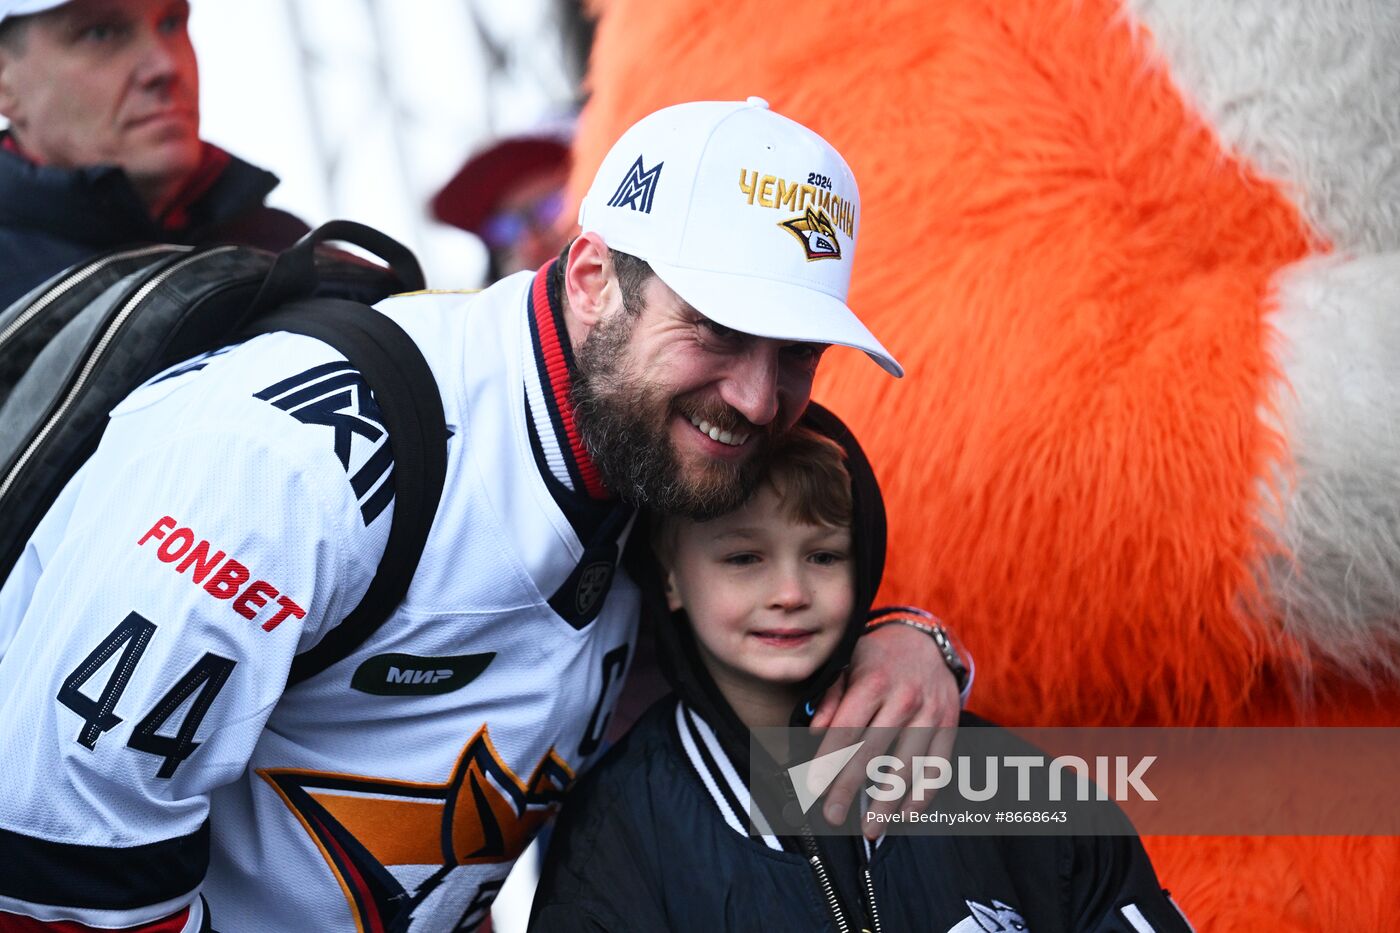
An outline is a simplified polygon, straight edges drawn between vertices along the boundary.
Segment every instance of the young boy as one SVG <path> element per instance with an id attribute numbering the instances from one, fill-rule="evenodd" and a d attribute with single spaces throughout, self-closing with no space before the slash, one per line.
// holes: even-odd
<path id="1" fill-rule="evenodd" d="M 532 931 L 733 931 L 958 931 L 1088 931 L 1136 933 L 1190 930 L 1161 887 L 1136 836 L 1047 837 L 890 836 L 871 846 L 856 837 L 749 835 L 749 729 L 802 723 L 808 701 L 838 677 L 867 621 L 884 564 L 885 514 L 873 473 L 854 439 L 836 418 L 813 404 L 801 426 L 775 448 L 764 485 L 742 508 L 711 521 L 661 520 L 652 537 L 673 618 L 658 631 L 662 663 L 677 695 L 661 700 L 572 792 L 551 844 L 535 903 Z"/>

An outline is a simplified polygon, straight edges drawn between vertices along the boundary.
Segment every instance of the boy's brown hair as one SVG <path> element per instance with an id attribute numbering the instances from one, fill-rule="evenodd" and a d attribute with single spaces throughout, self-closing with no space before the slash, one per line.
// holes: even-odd
<path id="1" fill-rule="evenodd" d="M 764 477 L 758 488 L 769 487 L 778 495 L 783 517 L 800 524 L 850 527 L 853 519 L 853 501 L 850 475 L 845 464 L 845 451 L 835 441 L 805 426 L 798 425 L 776 439 L 768 456 Z M 674 557 L 677 523 L 674 517 L 658 514 L 653 518 L 651 538 L 654 551 L 663 565 L 669 565 Z"/>

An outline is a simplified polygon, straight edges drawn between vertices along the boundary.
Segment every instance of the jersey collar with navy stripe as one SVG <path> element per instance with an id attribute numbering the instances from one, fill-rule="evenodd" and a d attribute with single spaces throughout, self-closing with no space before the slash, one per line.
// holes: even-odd
<path id="1" fill-rule="evenodd" d="M 591 541 L 611 515 L 619 509 L 619 502 L 605 487 L 600 472 L 584 446 L 574 416 L 571 393 L 574 370 L 574 359 L 562 310 L 562 302 L 551 279 L 555 260 L 538 270 L 527 295 L 527 314 L 530 336 L 524 353 L 525 400 L 531 447 L 541 474 L 556 502 L 583 542 Z"/>

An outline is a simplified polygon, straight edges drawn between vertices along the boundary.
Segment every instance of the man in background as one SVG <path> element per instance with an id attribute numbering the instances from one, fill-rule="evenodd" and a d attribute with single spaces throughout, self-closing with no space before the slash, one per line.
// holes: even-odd
<path id="1" fill-rule="evenodd" d="M 474 154 L 432 200 L 432 214 L 439 220 L 480 237 L 488 252 L 487 283 L 521 270 L 535 270 L 558 255 L 567 240 L 568 229 L 561 223 L 571 156 L 568 140 L 543 132 L 501 138 Z"/>
<path id="2" fill-rule="evenodd" d="M 188 0 L 0 0 L 0 114 L 9 119 L 10 129 L 0 133 L 0 309 L 52 276 L 79 261 L 117 247 L 142 242 L 209 243 L 230 242 L 279 249 L 292 244 L 308 228 L 292 215 L 263 205 L 278 178 L 199 139 L 199 66 L 188 34 Z"/>

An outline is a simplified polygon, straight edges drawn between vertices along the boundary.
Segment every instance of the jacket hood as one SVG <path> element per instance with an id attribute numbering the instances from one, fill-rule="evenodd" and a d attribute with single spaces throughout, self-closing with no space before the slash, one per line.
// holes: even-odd
<path id="1" fill-rule="evenodd" d="M 869 462 L 851 431 L 834 413 L 812 402 L 800 422 L 842 446 L 852 484 L 852 543 L 855 574 L 855 599 L 842 641 L 827 661 L 806 684 L 807 702 L 794 710 L 792 725 L 808 724 L 819 699 L 848 664 L 880 584 L 884 566 L 886 542 L 886 517 L 881 492 Z M 709 722 L 732 759 L 747 764 L 749 732 L 717 687 L 700 658 L 692 630 L 683 613 L 670 613 L 662 596 L 648 598 L 661 669 L 677 696 Z"/>

